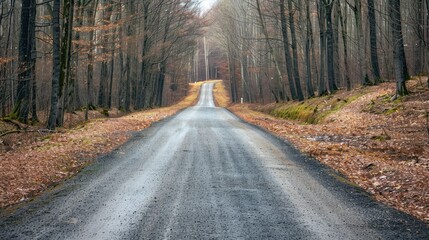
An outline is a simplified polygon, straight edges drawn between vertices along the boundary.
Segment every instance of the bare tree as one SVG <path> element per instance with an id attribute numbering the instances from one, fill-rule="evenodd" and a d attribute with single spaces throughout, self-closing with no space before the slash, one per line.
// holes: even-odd
<path id="1" fill-rule="evenodd" d="M 400 9 L 401 4 L 400 0 L 389 0 L 390 12 L 391 30 L 392 28 L 394 58 L 395 68 L 395 74 L 397 85 L 395 98 L 408 94 L 405 82 L 407 77 L 404 68 L 406 68 L 406 64 L 405 59 L 402 29 L 401 14 L 401 7 Z"/>

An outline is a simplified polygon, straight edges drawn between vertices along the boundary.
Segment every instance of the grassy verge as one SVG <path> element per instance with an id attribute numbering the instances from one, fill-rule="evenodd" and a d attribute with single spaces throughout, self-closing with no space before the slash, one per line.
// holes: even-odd
<path id="1" fill-rule="evenodd" d="M 230 105 L 231 104 L 229 94 L 226 89 L 223 81 L 219 80 L 215 81 L 214 82 L 216 83 L 213 90 L 214 98 L 216 106 L 220 107 L 224 107 L 224 108 Z"/>

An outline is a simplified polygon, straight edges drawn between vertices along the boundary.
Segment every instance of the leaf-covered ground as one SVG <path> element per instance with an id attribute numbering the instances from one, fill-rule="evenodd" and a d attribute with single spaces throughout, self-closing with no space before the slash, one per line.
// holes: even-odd
<path id="1" fill-rule="evenodd" d="M 72 176 L 97 157 L 110 152 L 129 140 L 133 132 L 139 131 L 149 126 L 154 122 L 161 120 L 174 114 L 178 111 L 194 104 L 197 100 L 201 83 L 191 84 L 188 96 L 178 104 L 170 107 L 138 112 L 118 118 L 98 118 L 69 129 L 60 129 L 54 133 L 49 133 L 42 131 L 9 134 L 0 138 L 1 147 L 0 156 L 0 208 L 28 200 L 49 188 Z M 9 123 L 0 121 L 0 134 L 14 129 Z"/>
<path id="2" fill-rule="evenodd" d="M 429 223 L 429 136 L 428 128 L 429 90 L 426 85 L 422 83 L 427 81 L 412 80 L 408 82 L 408 86 L 411 91 L 410 95 L 395 101 L 390 100 L 394 92 L 395 83 L 386 83 L 376 86 L 348 92 L 343 91 L 331 96 L 312 99 L 302 103 L 294 103 L 262 105 L 235 105 L 229 108 L 247 122 L 260 126 L 292 143 L 300 150 L 342 173 L 352 182 L 359 185 L 376 199 Z"/>

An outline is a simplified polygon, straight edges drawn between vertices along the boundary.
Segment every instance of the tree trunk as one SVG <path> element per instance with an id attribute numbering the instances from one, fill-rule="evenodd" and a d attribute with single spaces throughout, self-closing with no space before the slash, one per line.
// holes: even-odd
<path id="1" fill-rule="evenodd" d="M 368 0 L 368 14 L 370 33 L 370 45 L 371 57 L 372 71 L 375 78 L 374 84 L 378 84 L 380 82 L 381 78 L 379 66 L 378 54 L 377 39 L 376 20 L 375 11 L 374 0 Z"/>
<path id="2" fill-rule="evenodd" d="M 57 126 L 59 127 L 63 126 L 64 120 L 64 113 L 67 107 L 68 99 L 69 101 L 70 96 L 68 96 L 70 72 L 72 39 L 73 18 L 74 0 L 65 0 L 63 7 L 63 26 L 61 30 L 62 31 L 61 50 L 60 59 L 61 57 L 61 71 L 60 75 L 59 88 L 59 100 L 57 118 Z"/>
<path id="3" fill-rule="evenodd" d="M 108 102 L 107 104 L 108 96 L 108 67 L 107 56 L 108 52 L 106 50 L 109 39 L 109 34 L 106 34 L 109 32 L 104 32 L 103 41 L 104 48 L 101 48 L 100 54 L 102 55 L 103 61 L 101 62 L 100 77 L 100 81 L 98 95 L 98 106 L 101 107 L 108 107 Z M 103 0 L 102 3 L 104 8 L 103 13 L 103 17 L 102 17 L 104 25 L 108 25 L 110 21 L 110 19 L 112 12 L 112 4 L 111 0 Z"/>
<path id="4" fill-rule="evenodd" d="M 335 83 L 335 78 L 334 57 L 334 45 L 333 30 L 332 15 L 333 5 L 333 1 L 325 1 L 325 13 L 327 30 L 326 31 L 327 53 L 327 64 L 328 78 L 328 82 L 329 92 L 332 93 L 338 89 Z"/>
<path id="5" fill-rule="evenodd" d="M 396 92 L 396 96 L 402 96 L 408 94 L 405 82 L 406 81 L 406 77 L 404 69 L 404 65 L 406 67 L 405 59 L 403 54 L 404 48 L 401 21 L 401 17 L 400 0 L 389 0 L 390 10 L 390 18 L 393 40 L 392 38 L 393 43 L 395 70 L 395 74 L 397 85 Z"/>
<path id="6" fill-rule="evenodd" d="M 94 30 L 90 30 L 88 34 L 89 48 L 87 52 L 88 63 L 87 66 L 87 79 L 86 90 L 87 95 L 85 114 L 85 119 L 87 122 L 88 118 L 88 111 L 94 107 L 93 81 L 94 61 L 93 50 L 94 52 Z M 98 3 L 98 0 L 96 0 L 91 2 L 91 3 L 87 8 L 86 14 L 88 27 L 89 26 L 94 26 L 95 24 L 95 20 L 96 14 L 95 14 Z"/>
<path id="7" fill-rule="evenodd" d="M 343 45 L 344 55 L 344 61 L 345 71 L 346 85 L 347 91 L 351 91 L 350 71 L 348 59 L 348 38 L 347 33 L 348 19 L 346 11 L 343 18 L 343 12 L 342 14 L 341 9 L 340 2 L 337 2 L 340 19 L 341 28 L 342 34 Z"/>
<path id="8" fill-rule="evenodd" d="M 289 86 L 291 94 L 291 98 L 294 100 L 298 99 L 293 74 L 292 75 L 293 70 L 292 59 L 289 48 L 289 40 L 287 26 L 286 21 L 285 0 L 280 0 L 280 8 L 281 24 L 283 41 L 284 53 L 286 65 L 286 69 L 288 78 Z"/>
<path id="9" fill-rule="evenodd" d="M 357 42 L 358 54 L 359 65 L 360 75 L 359 77 L 361 81 L 362 85 L 371 85 L 371 83 L 367 75 L 366 68 L 365 44 L 364 43 L 365 39 L 364 30 L 363 32 L 362 5 L 361 0 L 355 0 L 355 5 L 353 9 L 355 17 L 356 29 Z"/>
<path id="10" fill-rule="evenodd" d="M 235 62 L 234 60 L 232 47 L 228 46 L 227 56 L 228 62 L 228 67 L 230 79 L 230 85 L 231 97 L 231 101 L 234 103 L 238 102 L 238 97 L 237 82 L 235 74 L 236 69 L 235 66 Z"/>
<path id="11" fill-rule="evenodd" d="M 36 70 L 36 61 L 37 57 L 36 50 L 36 16 L 37 13 L 36 8 L 36 1 L 33 1 L 31 11 L 30 26 L 29 30 L 32 34 L 31 39 L 32 43 L 31 44 L 31 61 L 30 65 L 31 67 L 31 71 L 30 75 L 32 92 L 31 97 L 31 123 L 33 124 L 39 122 L 39 120 L 37 114 L 37 91 Z"/>
<path id="12" fill-rule="evenodd" d="M 324 3 L 318 3 L 318 18 L 319 22 L 320 40 L 320 72 L 318 92 L 318 95 L 321 96 L 325 95 L 328 93 L 326 85 L 325 73 L 326 59 L 326 43 L 327 45 L 326 36 L 326 23 L 325 18 L 326 14 L 325 12 L 326 10 L 324 6 L 320 5 Z"/>
<path id="13" fill-rule="evenodd" d="M 32 113 L 31 121 L 32 125 L 40 121 L 39 120 L 37 114 L 37 90 L 36 71 L 36 54 L 32 54 L 31 75 L 32 94 L 31 95 L 31 115 Z M 32 53 L 36 53 L 36 39 L 34 36 L 32 39 L 33 43 L 32 44 Z M 36 8 L 34 8 L 34 15 L 36 15 Z M 33 23 L 34 29 L 34 34 L 35 32 L 35 23 Z"/>
<path id="14" fill-rule="evenodd" d="M 314 91 L 312 79 L 311 60 L 311 56 L 310 51 L 312 43 L 311 39 L 313 38 L 312 29 L 310 7 L 310 5 L 307 1 L 306 6 L 306 32 L 305 51 L 305 55 L 306 75 L 306 79 L 307 97 L 310 98 L 314 97 Z"/>
<path id="15" fill-rule="evenodd" d="M 78 76 L 79 72 L 79 66 L 80 58 L 79 60 L 80 53 L 82 46 L 78 43 L 81 39 L 81 35 L 80 31 L 73 31 L 74 35 L 74 39 L 76 42 L 74 46 L 72 46 L 74 49 L 74 53 L 72 53 L 71 67 L 70 74 L 70 80 L 68 94 L 71 97 L 68 102 L 68 107 L 70 111 L 74 110 L 82 106 L 80 97 L 79 78 Z M 76 27 L 83 27 L 84 11 L 83 0 L 77 0 L 76 4 L 75 13 L 74 19 L 76 19 Z"/>
<path id="16" fill-rule="evenodd" d="M 141 62 L 140 76 L 137 81 L 136 98 L 136 103 L 135 105 L 136 109 L 141 109 L 145 107 L 146 95 L 145 97 L 146 88 L 149 83 L 149 77 L 148 68 L 149 66 L 147 58 L 147 52 L 150 46 L 149 38 L 148 33 L 150 28 L 149 23 L 149 13 L 150 15 L 149 6 L 150 2 L 143 2 L 143 24 L 142 48 L 141 57 L 142 61 Z"/>
<path id="17" fill-rule="evenodd" d="M 297 97 L 298 102 L 299 101 L 303 101 L 304 99 L 301 84 L 299 70 L 298 58 L 297 41 L 295 27 L 294 17 L 295 9 L 293 9 L 293 7 L 292 0 L 288 0 L 289 16 L 290 29 L 291 33 L 292 43 L 291 48 L 292 46 L 293 62 L 293 66 L 295 85 Z"/>
<path id="18" fill-rule="evenodd" d="M 53 45 L 53 57 L 52 68 L 53 66 L 52 75 L 52 85 L 51 98 L 50 111 L 47 128 L 52 130 L 56 128 L 57 112 L 58 107 L 59 85 L 61 68 L 60 65 L 61 64 L 60 59 L 60 10 L 61 0 L 54 0 L 53 5 L 52 19 Z"/>
<path id="19" fill-rule="evenodd" d="M 35 15 L 36 11 L 35 7 L 36 5 L 35 0 L 22 1 L 21 18 L 21 29 L 19 39 L 19 53 L 18 60 L 19 62 L 18 75 L 17 96 L 15 105 L 15 109 L 13 110 L 12 117 L 13 117 L 24 123 L 28 123 L 28 119 L 30 102 L 31 85 L 32 81 L 31 78 L 35 76 L 32 74 L 33 66 L 31 65 L 35 63 L 32 56 L 33 45 L 35 41 L 33 39 L 35 36 Z"/>

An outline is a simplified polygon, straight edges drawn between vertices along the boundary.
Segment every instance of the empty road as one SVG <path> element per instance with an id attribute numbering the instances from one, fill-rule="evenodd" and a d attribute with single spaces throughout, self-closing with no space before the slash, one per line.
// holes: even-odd
<path id="1" fill-rule="evenodd" d="M 9 209 L 0 214 L 0 239 L 429 239 L 429 230 L 425 224 L 374 201 L 361 190 L 350 185 L 337 174 L 314 160 L 302 155 L 287 143 L 255 127 L 243 122 L 227 110 L 214 107 L 212 93 L 213 83 L 203 85 L 198 104 L 139 133 L 128 143 L 109 155 L 99 159 L 72 179 L 30 203 L 13 210 Z"/>

